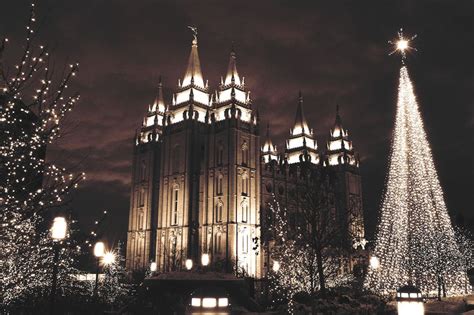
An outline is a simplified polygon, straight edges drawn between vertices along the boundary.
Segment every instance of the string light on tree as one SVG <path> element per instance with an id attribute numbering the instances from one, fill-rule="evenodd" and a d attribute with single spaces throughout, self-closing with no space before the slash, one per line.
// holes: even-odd
<path id="1" fill-rule="evenodd" d="M 381 216 L 377 232 L 373 255 L 379 259 L 378 268 L 370 268 L 365 283 L 367 287 L 378 293 L 392 294 L 400 287 L 409 283 L 417 287 L 425 294 L 435 294 L 442 289 L 449 295 L 464 293 L 468 281 L 465 268 L 461 264 L 461 256 L 455 236 L 435 167 L 431 150 L 424 127 L 418 104 L 407 67 L 403 61 L 400 73 L 397 108 L 386 186 L 381 206 Z M 401 42 L 399 50 L 404 60 L 404 52 L 411 48 L 408 42 Z M 406 40 L 400 32 L 398 40 Z"/>

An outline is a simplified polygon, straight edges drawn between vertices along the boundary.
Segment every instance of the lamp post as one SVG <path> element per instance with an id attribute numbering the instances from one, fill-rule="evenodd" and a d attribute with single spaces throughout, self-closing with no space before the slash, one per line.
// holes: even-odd
<path id="1" fill-rule="evenodd" d="M 50 314 L 54 314 L 54 308 L 56 293 L 57 279 L 58 269 L 59 251 L 60 247 L 59 246 L 59 242 L 66 238 L 67 227 L 67 223 L 64 217 L 55 217 L 51 229 L 51 237 L 53 240 L 53 249 L 54 253 L 53 260 L 53 265 L 52 284 L 50 298 Z"/>
<path id="2" fill-rule="evenodd" d="M 98 291 L 98 282 L 100 263 L 100 258 L 104 257 L 105 251 L 105 246 L 103 242 L 99 241 L 98 243 L 97 241 L 94 247 L 94 255 L 96 258 L 97 267 L 96 268 L 96 275 L 94 291 L 93 293 L 94 297 L 97 297 Z"/>
<path id="3" fill-rule="evenodd" d="M 397 309 L 398 315 L 424 315 L 424 308 L 422 295 L 419 289 L 412 285 L 406 285 L 401 287 L 397 291 L 396 299 L 397 303 Z"/>

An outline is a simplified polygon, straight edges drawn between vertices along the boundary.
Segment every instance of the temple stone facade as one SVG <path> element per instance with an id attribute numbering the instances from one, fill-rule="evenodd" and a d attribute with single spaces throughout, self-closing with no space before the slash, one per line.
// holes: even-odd
<path id="1" fill-rule="evenodd" d="M 135 135 L 126 261 L 128 270 L 148 269 L 151 262 L 156 262 L 158 271 L 164 272 L 184 269 L 186 258 L 199 265 L 201 254 L 208 254 L 215 268 L 256 278 L 263 278 L 268 268 L 271 248 L 265 243 L 266 220 L 262 219 L 273 194 L 284 197 L 291 185 L 297 184 L 300 172 L 308 168 L 316 172 L 325 168 L 330 169 L 337 183 L 334 193 L 337 210 L 341 213 L 351 213 L 351 235 L 356 235 L 352 243 L 365 245 L 361 184 L 358 159 L 354 152 L 347 130 L 342 127 L 341 118 L 337 110 L 334 127 L 330 131 L 329 141 L 324 152 L 318 148 L 316 138 L 304 115 L 302 95 L 298 99 L 295 122 L 291 129 L 284 152 L 279 152 L 272 142 L 268 125 L 263 145 L 261 144 L 259 115 L 252 103 L 244 78 L 238 74 L 235 53 L 231 50 L 227 72 L 215 91 L 211 91 L 201 72 L 197 36 L 192 42 L 190 55 L 184 77 L 180 80 L 170 103 L 164 102 L 161 79 L 155 100 L 149 107 L 142 125 Z"/>

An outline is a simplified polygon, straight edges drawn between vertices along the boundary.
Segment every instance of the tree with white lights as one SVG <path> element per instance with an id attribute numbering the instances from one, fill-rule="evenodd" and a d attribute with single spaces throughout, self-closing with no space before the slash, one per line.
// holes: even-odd
<path id="1" fill-rule="evenodd" d="M 342 267 L 348 254 L 342 243 L 344 238 L 343 227 L 338 222 L 330 191 L 329 183 L 323 180 L 320 185 L 313 185 L 303 186 L 295 190 L 292 199 L 292 204 L 297 203 L 294 210 L 280 207 L 279 203 L 275 198 L 269 206 L 273 215 L 272 222 L 275 238 L 275 244 L 272 250 L 273 269 L 270 275 L 271 284 L 270 291 L 275 296 L 283 296 L 289 303 L 290 313 L 293 306 L 293 297 L 295 293 L 304 292 L 314 298 L 317 291 L 323 298 L 328 288 L 333 288 L 349 282 L 353 279 L 352 274 L 344 273 Z M 292 210 L 296 216 L 296 228 L 289 227 L 288 220 Z"/>
<path id="2" fill-rule="evenodd" d="M 43 219 L 53 210 L 66 204 L 69 192 L 74 189 L 84 174 L 72 174 L 64 168 L 46 160 L 46 148 L 61 136 L 60 128 L 67 114 L 80 97 L 66 93 L 71 80 L 78 72 L 78 64 L 70 64 L 61 77 L 54 76 L 50 66 L 51 60 L 46 46 L 38 46 L 34 45 L 35 31 L 35 6 L 32 2 L 30 15 L 26 28 L 26 39 L 17 63 L 10 67 L 4 59 L 8 40 L 3 38 L 0 47 L 0 225 L 0 305 L 7 305 L 35 288 L 49 287 L 51 282 L 51 272 L 52 242 L 47 230 L 50 224 Z M 60 253 L 59 271 L 61 276 L 62 266 L 70 266 L 70 248 L 64 248 Z"/>
<path id="3" fill-rule="evenodd" d="M 400 70 L 400 76 L 396 117 L 386 186 L 381 207 L 381 216 L 378 228 L 373 255 L 378 258 L 379 263 L 378 268 L 370 268 L 365 285 L 376 292 L 387 294 L 393 293 L 402 285 L 410 283 L 416 286 L 424 293 L 435 294 L 442 286 L 448 294 L 463 293 L 468 282 L 464 267 L 460 264 L 461 256 L 452 225 L 444 200 L 443 194 L 433 160 L 431 149 L 424 128 L 413 86 L 409 76 L 407 67 L 404 63 Z M 400 38 L 397 44 L 397 50 L 401 52 L 404 60 L 405 52 L 410 49 L 409 40 L 404 38 L 400 32 Z"/>
<path id="4" fill-rule="evenodd" d="M 121 247 L 120 243 L 116 250 L 106 253 L 102 261 L 104 273 L 104 279 L 101 281 L 99 289 L 99 297 L 108 305 L 114 306 L 123 302 L 129 294 L 132 287 L 126 282 L 127 278 L 125 267 L 125 259 L 121 251 Z"/>

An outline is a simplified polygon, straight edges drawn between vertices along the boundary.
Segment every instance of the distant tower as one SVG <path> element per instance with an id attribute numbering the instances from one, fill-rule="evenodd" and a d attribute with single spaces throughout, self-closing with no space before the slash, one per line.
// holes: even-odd
<path id="1" fill-rule="evenodd" d="M 272 161 L 278 161 L 278 157 L 277 148 L 275 144 L 274 146 L 270 136 L 270 125 L 268 122 L 267 127 L 265 141 L 261 149 L 262 158 L 264 163 L 268 163 Z"/>
<path id="2" fill-rule="evenodd" d="M 339 108 L 337 105 L 335 122 L 330 131 L 330 137 L 327 146 L 327 150 L 326 159 L 324 165 L 332 169 L 336 176 L 336 187 L 335 196 L 336 204 L 341 220 L 346 221 L 341 223 L 345 225 L 349 224 L 348 229 L 350 238 L 348 242 L 364 242 L 364 223 L 362 201 L 362 191 L 358 157 L 355 155 L 352 143 L 349 139 L 349 135 L 348 130 L 343 128 L 342 121 L 339 112 Z"/>
<path id="3" fill-rule="evenodd" d="M 133 157 L 131 195 L 130 202 L 129 223 L 127 239 L 127 268 L 136 270 L 148 268 L 150 261 L 154 259 L 156 249 L 155 246 L 156 217 L 158 209 L 158 201 L 159 187 L 158 183 L 160 171 L 161 141 L 165 109 L 163 97 L 162 83 L 160 78 L 157 95 L 152 105 L 149 106 L 143 122 L 142 126 L 135 136 Z"/>
<path id="4" fill-rule="evenodd" d="M 173 97 L 173 104 L 165 114 L 165 126 L 163 134 L 161 172 L 159 182 L 159 210 L 157 222 L 157 261 L 158 269 L 164 271 L 180 270 L 184 264 L 185 259 L 192 258 L 196 263 L 199 255 L 199 243 L 198 236 L 200 196 L 201 190 L 199 178 L 205 164 L 207 143 L 206 139 L 210 106 L 210 98 L 207 84 L 204 83 L 199 59 L 197 37 L 194 36 L 186 70 L 182 82 L 178 82 L 178 88 Z"/>
<path id="5" fill-rule="evenodd" d="M 205 192 L 204 208 L 201 233 L 203 250 L 211 254 L 213 262 L 223 262 L 227 271 L 234 270 L 255 277 L 260 277 L 260 258 L 258 254 L 260 250 L 260 215 L 259 211 L 260 201 L 260 147 L 257 116 L 250 99 L 250 95 L 245 86 L 244 78 L 240 77 L 237 70 L 235 53 L 232 48 L 226 76 L 222 79 L 215 96 L 211 118 L 212 123 L 209 137 L 207 186 Z"/>
<path id="6" fill-rule="evenodd" d="M 286 145 L 286 156 L 289 164 L 299 163 L 304 161 L 316 164 L 320 164 L 320 158 L 317 149 L 317 142 L 313 134 L 313 130 L 308 127 L 308 124 L 303 111 L 303 98 L 300 91 L 294 126 L 290 131 L 290 135 Z"/>

